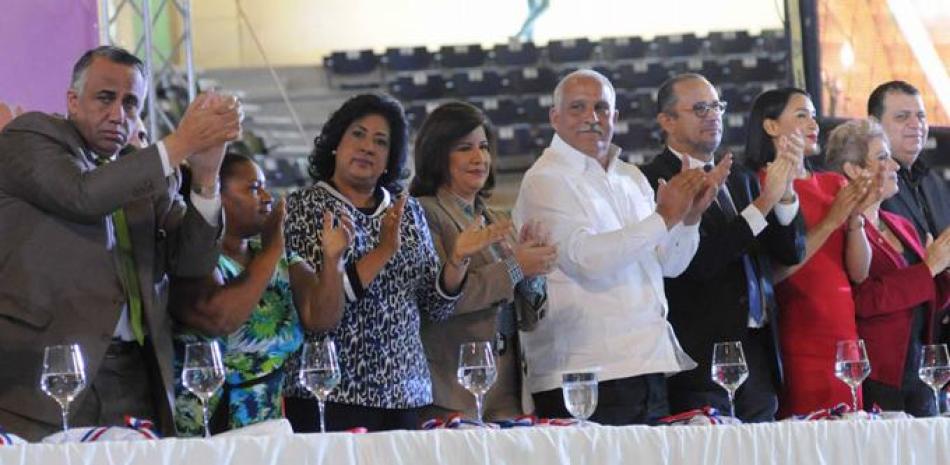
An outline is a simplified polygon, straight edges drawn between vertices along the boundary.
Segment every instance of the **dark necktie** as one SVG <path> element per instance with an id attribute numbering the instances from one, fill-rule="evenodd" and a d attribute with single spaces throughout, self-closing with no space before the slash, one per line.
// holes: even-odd
<path id="1" fill-rule="evenodd" d="M 762 326 L 764 306 L 765 301 L 761 286 L 758 280 L 758 274 L 752 258 L 748 253 L 743 253 L 742 258 L 743 266 L 746 278 L 749 304 L 749 316 L 758 326 Z M 724 184 L 718 191 L 716 201 L 720 209 L 728 220 L 733 220 L 737 215 L 737 211 Z"/>

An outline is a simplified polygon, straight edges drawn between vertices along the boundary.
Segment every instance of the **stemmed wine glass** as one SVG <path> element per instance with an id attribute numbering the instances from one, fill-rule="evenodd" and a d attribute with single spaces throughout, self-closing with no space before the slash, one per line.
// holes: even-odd
<path id="1" fill-rule="evenodd" d="M 72 344 L 68 345 L 57 345 L 45 347 L 44 353 L 43 368 L 40 385 L 42 391 L 57 401 L 61 408 L 64 437 L 64 442 L 68 434 L 68 425 L 69 405 L 86 386 L 86 376 L 83 356 L 79 344 Z"/>
<path id="2" fill-rule="evenodd" d="M 483 400 L 484 396 L 495 382 L 497 377 L 497 371 L 490 341 L 462 343 L 459 350 L 459 358 L 457 374 L 457 378 L 460 384 L 475 396 L 478 423 L 483 423 Z"/>
<path id="3" fill-rule="evenodd" d="M 871 372 L 871 367 L 867 355 L 864 342 L 861 338 L 854 340 L 837 341 L 836 350 L 835 376 L 850 387 L 852 395 L 852 405 L 854 413 L 858 411 L 857 402 L 857 390 L 863 381 Z"/>
<path id="4" fill-rule="evenodd" d="M 225 372 L 219 345 L 216 340 L 187 343 L 185 350 L 182 378 L 184 387 L 198 397 L 202 406 L 204 433 L 204 437 L 210 437 L 208 406 L 208 402 L 218 388 L 222 387 L 225 377 Z"/>
<path id="5" fill-rule="evenodd" d="M 741 343 L 740 341 L 714 343 L 711 370 L 711 377 L 714 382 L 724 388 L 728 393 L 730 408 L 730 416 L 735 418 L 735 393 L 748 377 L 749 373 Z"/>
<path id="6" fill-rule="evenodd" d="M 321 433 L 326 432 L 325 421 L 325 401 L 329 393 L 339 384 L 341 376 L 334 342 L 328 338 L 315 341 L 308 341 L 303 345 L 300 367 L 298 375 L 298 382 L 316 397 L 318 402 L 320 429 Z"/>
<path id="7" fill-rule="evenodd" d="M 921 349 L 921 355 L 920 366 L 918 372 L 919 378 L 933 390 L 936 410 L 936 416 L 940 415 L 939 393 L 941 388 L 950 380 L 950 355 L 946 344 L 941 344 L 937 345 L 924 345 Z"/>
<path id="8" fill-rule="evenodd" d="M 598 401 L 598 379 L 596 370 L 584 371 L 565 373 L 562 374 L 562 389 L 565 406 L 572 417 L 578 420 L 578 426 L 586 426 L 586 420 L 593 414 L 596 409 Z"/>

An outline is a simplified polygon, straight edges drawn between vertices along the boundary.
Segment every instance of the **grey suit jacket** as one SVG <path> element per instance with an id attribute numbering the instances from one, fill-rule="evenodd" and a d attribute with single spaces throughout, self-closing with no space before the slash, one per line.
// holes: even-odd
<path id="1" fill-rule="evenodd" d="M 166 310 L 168 274 L 201 278 L 211 272 L 219 252 L 219 229 L 211 226 L 177 194 L 180 182 L 178 174 L 165 178 L 156 146 L 133 152 L 108 165 L 95 167 L 94 155 L 70 121 L 41 113 L 28 113 L 13 120 L 0 135 L 0 409 L 50 424 L 59 423 L 59 407 L 38 389 L 45 345 L 79 343 L 86 361 L 87 384 L 95 377 L 111 339 L 125 301 L 108 215 L 121 206 L 126 209 L 147 327 L 159 365 L 168 403 L 158 406 L 162 430 L 171 432 L 172 370 L 171 322 Z M 74 403 L 76 411 L 84 400 L 85 390 Z"/>
<path id="2" fill-rule="evenodd" d="M 431 371 L 434 405 L 457 411 L 470 411 L 474 409 L 473 395 L 460 386 L 456 378 L 459 345 L 464 342 L 477 341 L 494 341 L 497 330 L 497 317 L 501 304 L 514 301 L 520 330 L 531 330 L 547 307 L 547 298 L 533 305 L 516 293 L 505 263 L 496 246 L 485 249 L 472 257 L 465 282 L 453 316 L 442 322 L 423 321 L 421 334 Z M 424 209 L 433 240 L 440 257 L 444 261 L 456 238 L 471 222 L 451 193 L 440 191 L 437 195 L 418 198 Z M 486 395 L 485 412 L 509 417 L 521 413 L 521 394 L 519 349 L 515 343 L 504 356 L 512 359 L 516 367 L 515 376 L 503 377 L 501 373 L 495 387 Z M 486 207 L 485 214 L 491 223 L 506 219 L 507 215 Z M 517 238 L 511 237 L 511 244 Z"/>

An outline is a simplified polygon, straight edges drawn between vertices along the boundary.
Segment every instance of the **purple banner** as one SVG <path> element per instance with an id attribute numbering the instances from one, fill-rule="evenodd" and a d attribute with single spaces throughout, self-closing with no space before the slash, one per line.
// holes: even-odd
<path id="1" fill-rule="evenodd" d="M 72 65 L 84 51 L 98 45 L 97 0 L 0 0 L 0 100 L 13 105 L 20 105 L 26 110 L 65 113 L 65 94 L 69 84 Z"/>

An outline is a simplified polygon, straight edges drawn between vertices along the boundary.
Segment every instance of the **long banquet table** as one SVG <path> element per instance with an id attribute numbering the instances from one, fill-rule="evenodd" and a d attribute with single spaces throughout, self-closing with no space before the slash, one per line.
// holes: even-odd
<path id="1" fill-rule="evenodd" d="M 37 444 L 0 447 L 0 464 L 83 465 L 153 464 L 252 465 L 285 464 L 478 464 L 620 464 L 639 463 L 674 464 L 933 464 L 950 465 L 950 417 L 906 420 L 785 422 L 766 424 L 733 426 L 621 427 L 544 427 L 501 430 L 446 430 L 356 434 L 347 433 L 280 435 L 261 437 L 239 437 L 54 445 Z"/>

